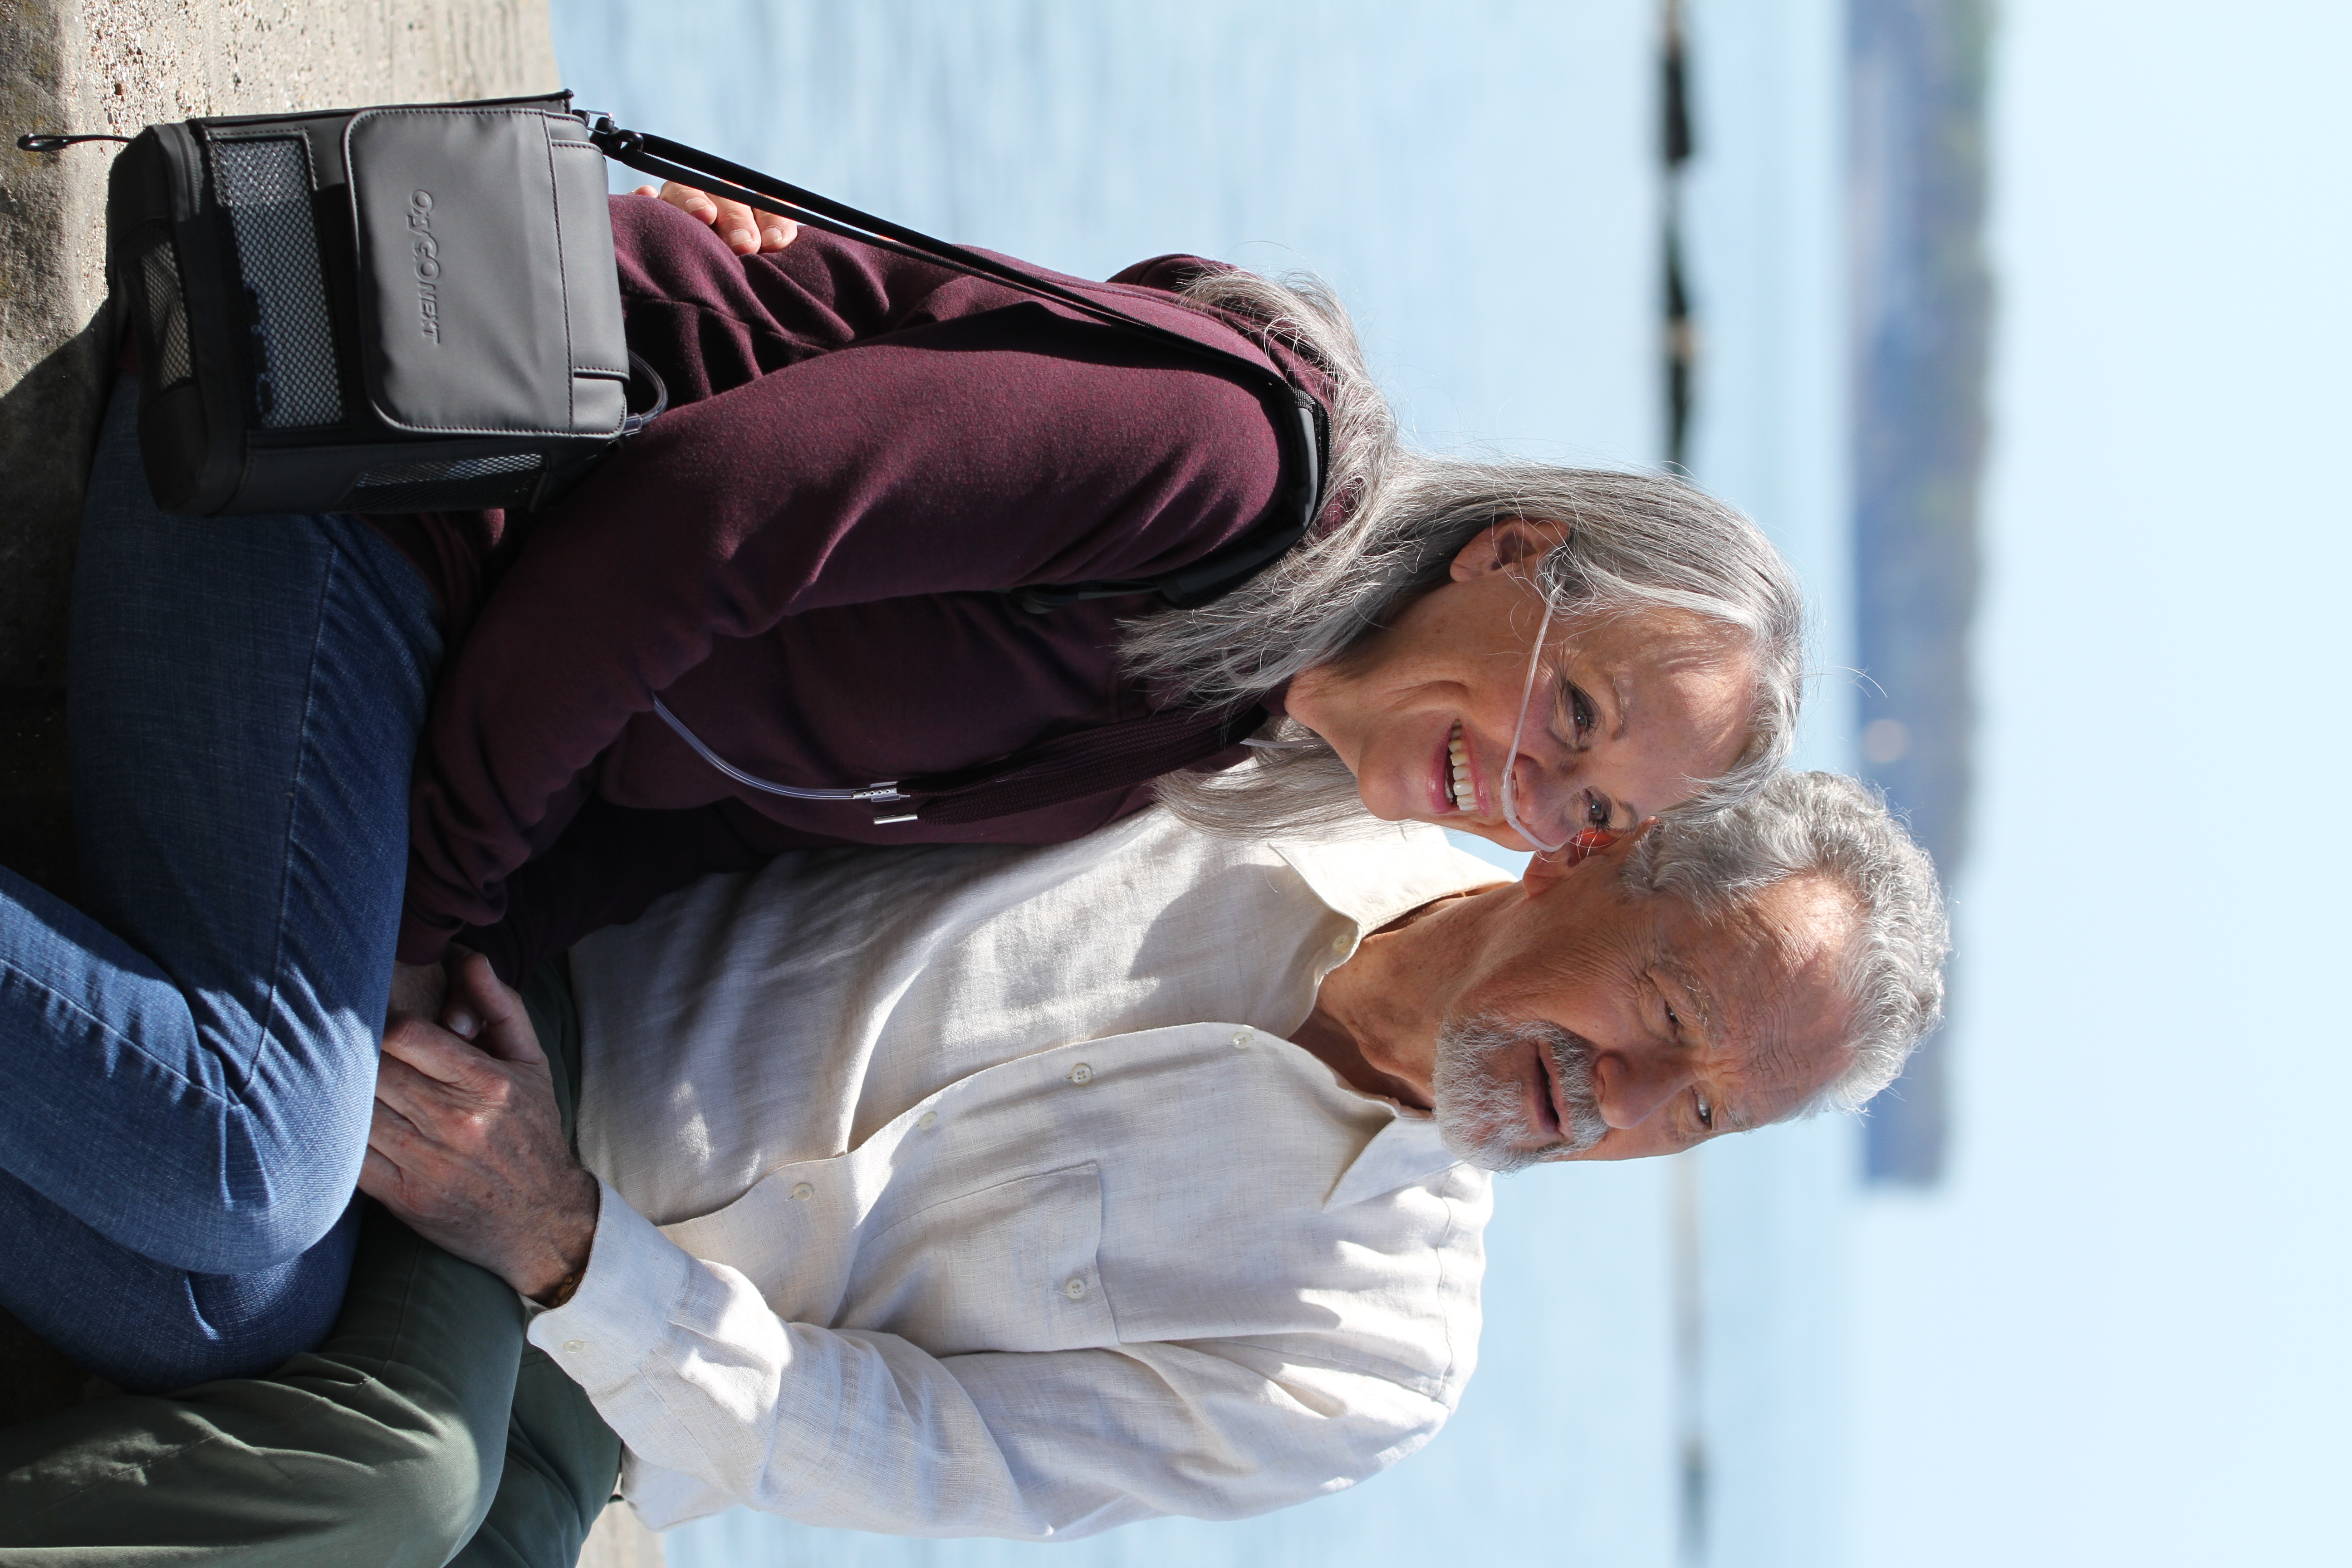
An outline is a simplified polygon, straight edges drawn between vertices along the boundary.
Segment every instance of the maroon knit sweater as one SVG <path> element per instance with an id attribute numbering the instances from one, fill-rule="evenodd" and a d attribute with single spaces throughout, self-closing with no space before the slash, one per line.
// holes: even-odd
<path id="1" fill-rule="evenodd" d="M 1142 596 L 1083 602 L 1041 616 L 1019 609 L 1004 589 L 1153 575 L 1201 558 L 1259 523 L 1281 485 L 1281 448 L 1255 378 L 1005 288 L 808 231 L 779 254 L 738 258 L 705 225 L 648 198 L 615 197 L 612 208 L 629 342 L 667 382 L 673 406 L 556 505 L 508 529 L 496 514 L 376 520 L 436 585 L 452 642 L 416 765 L 401 959 L 429 963 L 465 930 L 509 973 L 709 870 L 745 868 L 794 847 L 923 842 L 1051 843 L 1076 837 L 1145 804 L 1149 788 L 1131 784 L 979 823 L 877 825 L 857 803 L 795 802 L 738 784 L 699 757 L 652 710 L 656 696 L 726 763 L 766 781 L 824 788 L 969 769 L 1076 731 L 1149 717 L 1160 705 L 1118 669 L 1118 621 L 1152 607 Z M 1327 384 L 1288 353 L 1172 299 L 1170 289 L 1207 262 L 1172 256 L 1131 268 L 1112 283 L 1059 280 L 1179 333 L 1271 363 L 1318 397 Z"/>

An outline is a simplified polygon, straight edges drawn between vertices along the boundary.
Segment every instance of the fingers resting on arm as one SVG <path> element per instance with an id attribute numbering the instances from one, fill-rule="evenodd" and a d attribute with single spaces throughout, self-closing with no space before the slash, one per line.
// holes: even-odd
<path id="1" fill-rule="evenodd" d="M 546 1058 L 519 994 L 499 979 L 488 958 L 477 953 L 455 950 L 449 962 L 451 983 L 441 1019 L 442 1026 L 502 1060 L 545 1065 Z"/>
<path id="2" fill-rule="evenodd" d="M 738 255 L 780 251 L 796 239 L 800 226 L 791 219 L 755 209 L 743 203 L 719 197 L 673 181 L 660 186 L 640 185 L 631 194 L 656 197 L 710 225 Z"/>
<path id="3" fill-rule="evenodd" d="M 440 1014 L 446 989 L 446 979 L 442 963 L 415 965 L 395 963 L 388 998 L 386 1026 L 390 1027 L 392 1015 L 407 1014 L 431 1018 Z"/>

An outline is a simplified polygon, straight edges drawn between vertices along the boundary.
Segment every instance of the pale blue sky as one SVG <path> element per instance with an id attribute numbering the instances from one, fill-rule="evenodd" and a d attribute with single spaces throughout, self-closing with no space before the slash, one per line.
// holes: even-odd
<path id="1" fill-rule="evenodd" d="M 1996 49 L 1994 250 L 2000 290 L 1988 595 L 1979 641 L 1984 720 L 1976 859 L 1954 891 L 1960 946 L 1957 1157 L 1946 1192 L 1867 1205 L 1857 1237 L 1857 1561 L 1878 1566 L 2345 1562 L 2337 1489 L 2352 1459 L 2345 1336 L 2347 1167 L 2341 1109 L 2352 1096 L 2352 1038 L 2337 997 L 2352 850 L 2336 791 L 2351 756 L 2342 645 L 2352 533 L 2344 475 L 2352 321 L 2346 301 L 2348 7 L 2318 0 L 2251 7 L 2174 0 L 2009 0 Z"/>

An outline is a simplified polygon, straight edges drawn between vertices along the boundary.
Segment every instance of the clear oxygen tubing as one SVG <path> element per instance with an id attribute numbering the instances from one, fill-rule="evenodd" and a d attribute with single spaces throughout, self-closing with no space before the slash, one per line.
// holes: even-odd
<path id="1" fill-rule="evenodd" d="M 656 697 L 654 700 L 655 711 L 703 761 L 728 778 L 749 788 L 790 799 L 831 802 L 865 802 L 875 808 L 877 823 L 913 820 L 913 814 L 885 814 L 883 808 L 910 798 L 897 788 L 897 781 L 881 781 L 861 787 L 814 788 L 786 785 L 765 780 L 733 766 L 715 752 Z"/>
<path id="2" fill-rule="evenodd" d="M 1538 628 L 1523 689 L 1519 713 L 1505 763 L 1501 784 L 1501 800 L 1506 821 L 1538 854 L 1555 855 L 1566 847 L 1576 835 L 1564 831 L 1555 837 L 1538 834 L 1522 816 L 1518 807 L 1516 780 L 1520 770 L 1521 744 L 1524 737 L 1535 681 L 1543 663 L 1543 652 L 1553 609 L 1549 594 L 1545 594 L 1543 613 Z"/>

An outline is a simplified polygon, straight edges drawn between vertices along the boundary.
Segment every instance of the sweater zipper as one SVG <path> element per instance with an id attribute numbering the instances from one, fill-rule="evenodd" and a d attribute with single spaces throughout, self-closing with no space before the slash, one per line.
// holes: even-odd
<path id="1" fill-rule="evenodd" d="M 877 826 L 918 821 L 918 814 L 913 808 L 888 814 L 888 807 L 910 801 L 912 797 L 898 789 L 898 781 L 880 781 L 861 788 L 806 788 L 772 783 L 736 768 L 717 754 L 657 698 L 654 699 L 654 710 L 700 758 L 727 777 L 749 788 L 790 799 L 821 802 L 864 802 L 873 810 L 873 820 Z"/>

